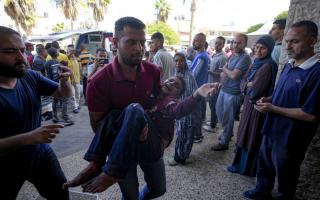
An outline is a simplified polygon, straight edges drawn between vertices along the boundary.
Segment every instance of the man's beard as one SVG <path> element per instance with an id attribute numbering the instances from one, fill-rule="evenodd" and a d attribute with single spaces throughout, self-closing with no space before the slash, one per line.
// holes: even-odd
<path id="1" fill-rule="evenodd" d="M 134 59 L 119 55 L 120 56 L 122 57 L 123 62 L 127 65 L 131 67 L 134 67 L 140 65 L 140 64 L 142 61 L 142 57 L 141 55 L 141 59 Z M 137 57 L 139 57 L 138 55 Z"/>
<path id="2" fill-rule="evenodd" d="M 16 63 L 12 66 L 7 65 L 2 63 L 0 65 L 0 75 L 3 76 L 13 78 L 20 78 L 24 76 L 26 74 L 26 63 L 22 62 L 17 62 L 19 63 Z M 18 66 L 20 65 L 24 65 L 25 67 L 22 69 L 17 69 L 17 65 Z"/>

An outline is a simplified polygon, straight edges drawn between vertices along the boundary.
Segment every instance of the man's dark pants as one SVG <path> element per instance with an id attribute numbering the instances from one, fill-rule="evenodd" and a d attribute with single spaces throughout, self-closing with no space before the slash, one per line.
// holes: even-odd
<path id="1" fill-rule="evenodd" d="M 0 193 L 1 199 L 10 200 L 14 200 L 18 194 L 23 184 L 26 180 L 32 183 L 36 188 L 41 196 L 49 200 L 68 200 L 69 196 L 68 191 L 62 189 L 62 185 L 66 182 L 66 179 L 57 158 L 55 154 L 49 145 L 46 144 L 36 145 L 36 149 L 33 153 L 31 157 L 25 158 L 27 159 L 22 158 L 18 160 L 13 158 L 6 161 L 0 165 Z"/>

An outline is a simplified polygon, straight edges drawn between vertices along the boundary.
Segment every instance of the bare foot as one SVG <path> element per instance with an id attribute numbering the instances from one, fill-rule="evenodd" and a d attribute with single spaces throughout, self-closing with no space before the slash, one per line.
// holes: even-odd
<path id="1" fill-rule="evenodd" d="M 98 175 L 101 171 L 101 165 L 95 162 L 91 161 L 87 167 L 83 170 L 74 178 L 70 181 L 67 181 L 67 182 L 63 184 L 63 189 L 66 189 L 70 187 L 75 187 L 87 182 L 89 180 L 93 178 Z"/>
<path id="2" fill-rule="evenodd" d="M 118 181 L 119 180 L 115 178 L 106 174 L 107 173 L 102 172 L 102 173 L 86 183 L 82 185 L 83 191 L 84 192 L 94 193 L 98 193 L 102 192 Z"/>

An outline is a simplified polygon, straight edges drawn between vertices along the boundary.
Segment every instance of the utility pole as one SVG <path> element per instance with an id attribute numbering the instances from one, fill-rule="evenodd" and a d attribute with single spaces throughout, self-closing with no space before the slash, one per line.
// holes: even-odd
<path id="1" fill-rule="evenodd" d="M 189 44 L 191 45 L 192 41 L 192 37 L 193 33 L 192 35 L 193 30 L 194 18 L 194 13 L 196 10 L 196 3 L 195 1 L 197 0 L 192 0 L 190 11 L 191 11 L 191 18 L 190 25 L 189 40 Z"/>

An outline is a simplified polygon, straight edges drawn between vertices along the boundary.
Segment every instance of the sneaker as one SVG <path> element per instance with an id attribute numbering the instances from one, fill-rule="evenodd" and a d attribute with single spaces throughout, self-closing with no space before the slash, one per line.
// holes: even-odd
<path id="1" fill-rule="evenodd" d="M 271 200 L 273 199 L 271 193 L 265 192 L 260 191 L 255 188 L 256 189 L 249 190 L 244 192 L 243 195 L 245 198 L 257 200 Z"/>
<path id="2" fill-rule="evenodd" d="M 180 163 L 175 160 L 176 159 L 172 159 L 168 161 L 168 165 L 171 166 L 176 166 L 180 164 Z"/>
<path id="3" fill-rule="evenodd" d="M 205 125 L 210 126 L 211 126 L 211 122 L 210 121 L 206 121 L 205 124 Z"/>
<path id="4" fill-rule="evenodd" d="M 204 125 L 201 127 L 206 131 L 210 133 L 215 133 L 216 131 L 216 129 L 211 127 L 212 126 Z"/>
<path id="5" fill-rule="evenodd" d="M 202 142 L 202 138 L 195 138 L 193 142 L 194 143 L 201 143 Z"/>
<path id="6" fill-rule="evenodd" d="M 77 114 L 81 111 L 79 110 L 81 109 L 77 108 L 73 110 L 73 113 Z"/>
<path id="7" fill-rule="evenodd" d="M 233 165 L 229 166 L 228 165 L 227 169 L 229 172 L 234 173 L 239 173 L 240 171 L 238 167 Z"/>
<path id="8" fill-rule="evenodd" d="M 68 115 L 64 115 L 62 119 L 64 120 L 62 121 L 66 124 L 63 125 L 67 126 L 75 124 L 74 123 L 70 118 Z"/>
<path id="9" fill-rule="evenodd" d="M 52 117 L 52 121 L 55 123 L 58 123 L 60 121 L 57 115 L 53 115 Z"/>
<path id="10" fill-rule="evenodd" d="M 210 150 L 217 151 L 221 151 L 228 150 L 228 145 L 223 145 L 219 143 L 218 143 L 210 148 L 212 149 Z"/>

